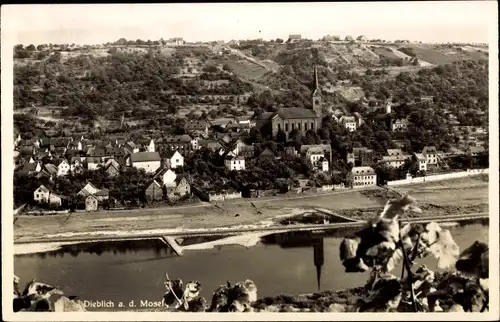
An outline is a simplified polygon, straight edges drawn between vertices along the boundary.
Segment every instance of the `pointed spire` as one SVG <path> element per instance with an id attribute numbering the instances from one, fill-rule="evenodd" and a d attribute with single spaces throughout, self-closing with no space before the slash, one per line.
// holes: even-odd
<path id="1" fill-rule="evenodd" d="M 316 268 L 316 277 L 317 281 L 318 291 L 320 290 L 321 280 L 322 267 L 324 264 L 324 240 L 322 236 L 314 245 L 313 247 L 314 253 L 314 264 Z"/>
<path id="2" fill-rule="evenodd" d="M 314 91 L 317 91 L 319 88 L 319 84 L 317 70 L 317 66 L 318 65 L 314 64 Z"/>

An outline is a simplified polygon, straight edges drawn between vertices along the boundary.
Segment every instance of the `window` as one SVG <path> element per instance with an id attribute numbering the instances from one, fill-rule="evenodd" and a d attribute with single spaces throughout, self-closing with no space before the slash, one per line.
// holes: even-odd
<path id="1" fill-rule="evenodd" d="M 298 130 L 301 130 L 301 123 L 298 123 Z"/>
<path id="2" fill-rule="evenodd" d="M 176 159 L 175 161 L 176 163 L 180 163 L 179 160 L 180 159 Z"/>
<path id="3" fill-rule="evenodd" d="M 285 126 L 285 131 L 288 132 L 289 130 L 288 123 L 286 123 Z"/>
<path id="4" fill-rule="evenodd" d="M 295 123 L 292 123 L 292 130 L 296 129 L 295 128 Z"/>
<path id="5" fill-rule="evenodd" d="M 282 130 L 281 129 L 281 124 L 278 124 L 278 131 Z"/>

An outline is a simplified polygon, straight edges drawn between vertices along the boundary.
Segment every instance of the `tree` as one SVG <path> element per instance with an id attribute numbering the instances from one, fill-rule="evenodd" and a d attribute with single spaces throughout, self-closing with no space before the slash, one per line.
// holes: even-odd
<path id="1" fill-rule="evenodd" d="M 280 38 L 276 38 L 275 42 L 279 44 L 281 44 L 285 41 L 284 40 Z"/>
<path id="2" fill-rule="evenodd" d="M 276 138 L 277 141 L 282 143 L 286 143 L 286 133 L 281 129 L 279 129 L 277 133 Z"/>
<path id="3" fill-rule="evenodd" d="M 36 49 L 36 47 L 32 44 L 31 44 L 25 48 L 29 51 L 35 51 Z"/>

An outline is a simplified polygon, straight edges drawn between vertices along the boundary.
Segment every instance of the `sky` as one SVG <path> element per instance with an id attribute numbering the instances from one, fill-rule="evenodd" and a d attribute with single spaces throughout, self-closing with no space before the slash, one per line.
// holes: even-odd
<path id="1" fill-rule="evenodd" d="M 2 32 L 6 31 L 15 38 L 14 42 L 25 44 L 61 43 L 94 44 L 116 41 L 120 38 L 132 39 L 155 40 L 162 38 L 182 37 L 187 41 L 201 41 L 262 38 L 266 39 L 287 38 L 289 34 L 298 33 L 308 39 L 318 39 L 325 35 L 354 36 L 364 35 L 370 39 L 377 38 L 389 40 L 403 39 L 427 42 L 489 42 L 488 30 L 497 15 L 496 1 L 411 1 L 379 2 L 276 3 L 212 3 L 168 4 L 111 4 L 35 5 L 2 6 Z"/>

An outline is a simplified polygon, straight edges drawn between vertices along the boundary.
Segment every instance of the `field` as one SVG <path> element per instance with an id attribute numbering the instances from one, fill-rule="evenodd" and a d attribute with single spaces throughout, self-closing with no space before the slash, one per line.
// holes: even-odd
<path id="1" fill-rule="evenodd" d="M 470 51 L 462 50 L 458 48 L 435 48 L 428 45 L 409 45 L 405 47 L 410 47 L 419 59 L 430 63 L 436 65 L 453 63 L 452 62 L 456 61 L 465 60 L 471 60 L 487 59 L 487 55 L 480 51 Z"/>
<path id="2" fill-rule="evenodd" d="M 182 228 L 187 229 L 210 228 L 244 225 L 256 225 L 270 222 L 276 218 L 300 213 L 300 211 L 315 208 L 323 208 L 355 218 L 365 219 L 380 210 L 387 199 L 394 197 L 395 193 L 386 189 L 372 188 L 364 191 L 354 191 L 334 192 L 311 195 L 256 199 L 251 201 L 254 206 L 247 199 L 237 199 L 214 203 L 202 203 L 188 206 L 139 209 L 124 211 L 101 211 L 93 213 L 80 212 L 76 214 L 44 216 L 19 216 L 14 225 L 15 240 L 19 242 L 41 237 L 53 238 L 60 234 L 84 234 L 109 231 L 129 231 Z M 413 185 L 393 189 L 400 193 L 408 192 L 422 204 L 423 211 L 422 216 L 430 216 L 438 214 L 456 214 L 457 210 L 464 213 L 483 212 L 487 211 L 488 196 L 488 184 L 479 177 Z"/>
<path id="3" fill-rule="evenodd" d="M 245 59 L 241 59 L 235 60 L 231 59 L 226 62 L 233 70 L 238 76 L 244 79 L 255 80 L 260 78 L 268 72 L 265 68 L 260 66 Z"/>

